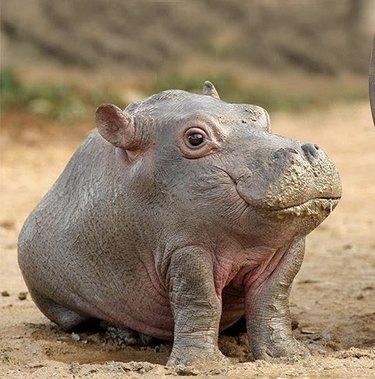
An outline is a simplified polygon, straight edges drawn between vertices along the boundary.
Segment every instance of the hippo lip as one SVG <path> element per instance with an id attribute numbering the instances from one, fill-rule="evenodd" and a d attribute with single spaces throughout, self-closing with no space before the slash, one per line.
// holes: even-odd
<path id="1" fill-rule="evenodd" d="M 286 215 L 297 216 L 305 216 L 318 215 L 324 213 L 331 213 L 338 203 L 341 197 L 342 196 L 324 196 L 313 198 L 301 203 L 287 206 L 280 208 L 274 207 L 271 205 L 266 206 L 263 204 L 250 201 L 244 194 L 242 194 L 238 187 L 238 180 L 235 180 L 230 173 L 226 170 L 220 167 L 215 167 L 222 171 L 230 178 L 239 197 L 248 205 L 270 214 L 275 214 L 279 217 L 288 216 Z"/>
<path id="2" fill-rule="evenodd" d="M 317 214 L 321 213 L 322 211 L 331 213 L 338 203 L 341 197 L 318 197 L 316 198 L 310 199 L 302 203 L 282 208 L 269 208 L 270 211 L 277 214 L 281 216 L 283 215 L 306 216 Z"/>

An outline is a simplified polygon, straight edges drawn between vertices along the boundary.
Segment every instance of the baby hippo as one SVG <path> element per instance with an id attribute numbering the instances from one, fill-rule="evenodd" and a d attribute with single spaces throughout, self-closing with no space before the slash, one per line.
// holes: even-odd
<path id="1" fill-rule="evenodd" d="M 188 364 L 224 359 L 218 348 L 218 334 L 245 316 L 251 351 L 257 360 L 306 353 L 307 349 L 292 336 L 288 299 L 292 282 L 303 261 L 305 237 L 331 213 L 342 195 L 338 172 L 324 152 L 315 144 L 305 143 L 272 134 L 268 113 L 258 106 L 228 103 L 220 99 L 214 86 L 206 81 L 201 95 L 175 90 L 163 91 L 122 110 L 111 104 L 100 105 L 96 112 L 97 129 L 91 133 L 76 152 L 59 178 L 27 219 L 19 237 L 19 264 L 33 300 L 45 316 L 68 331 L 93 318 L 120 329 L 174 342 L 168 364 Z"/>

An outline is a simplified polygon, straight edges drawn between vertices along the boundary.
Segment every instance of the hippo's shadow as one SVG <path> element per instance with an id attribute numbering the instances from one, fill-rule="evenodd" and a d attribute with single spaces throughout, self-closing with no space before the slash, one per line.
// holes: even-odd
<path id="1" fill-rule="evenodd" d="M 132 361 L 139 362 L 145 361 L 156 364 L 166 364 L 172 348 L 172 342 L 153 339 L 148 346 L 130 346 L 120 345 L 108 336 L 98 320 L 89 320 L 82 324 L 71 332 L 64 331 L 56 325 L 51 323 L 43 324 L 34 324 L 30 323 L 26 325 L 31 331 L 32 338 L 47 345 L 45 351 L 48 358 L 66 363 L 71 363 L 76 362 L 80 364 L 91 363 L 104 363 L 110 361 L 115 361 L 127 363 Z M 243 337 L 246 330 L 246 324 L 244 319 L 242 319 L 221 334 L 219 345 L 225 354 L 241 360 L 245 357 L 241 352 L 248 349 L 246 338 Z M 245 360 L 251 360 L 250 356 Z"/>
<path id="2" fill-rule="evenodd" d="M 169 343 L 155 340 L 150 346 L 120 346 L 107 337 L 105 330 L 100 325 L 98 321 L 91 321 L 83 324 L 70 333 L 64 331 L 54 324 L 50 323 L 42 324 L 29 324 L 27 325 L 31 330 L 32 337 L 43 345 L 48 358 L 54 360 L 66 363 L 71 363 L 76 362 L 80 364 L 93 363 L 101 364 L 110 361 L 125 362 L 142 362 L 146 361 L 152 363 L 166 365 L 172 345 Z"/>

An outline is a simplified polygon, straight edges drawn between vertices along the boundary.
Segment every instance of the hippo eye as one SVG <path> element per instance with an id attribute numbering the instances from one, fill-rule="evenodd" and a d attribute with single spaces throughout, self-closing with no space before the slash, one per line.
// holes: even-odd
<path id="1" fill-rule="evenodd" d="M 189 134 L 187 138 L 190 145 L 195 147 L 201 145 L 204 141 L 204 136 L 200 133 L 191 133 L 193 134 Z"/>
<path id="2" fill-rule="evenodd" d="M 188 148 L 193 149 L 199 149 L 206 145 L 209 140 L 206 131 L 201 128 L 197 127 L 193 127 L 185 131 L 184 136 L 185 144 Z"/>
<path id="3" fill-rule="evenodd" d="M 204 126 L 202 127 L 195 126 L 193 127 L 188 127 L 184 132 L 181 139 L 178 139 L 177 144 L 181 150 L 185 158 L 193 159 L 198 158 L 204 157 L 212 152 L 218 147 L 218 143 L 216 141 L 212 136 L 209 129 Z"/>

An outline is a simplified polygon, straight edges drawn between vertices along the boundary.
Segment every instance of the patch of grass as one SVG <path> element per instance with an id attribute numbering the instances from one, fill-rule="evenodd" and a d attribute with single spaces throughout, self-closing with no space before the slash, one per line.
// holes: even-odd
<path id="1" fill-rule="evenodd" d="M 285 77 L 261 77 L 243 78 L 231 71 L 213 75 L 207 74 L 196 75 L 168 72 L 145 84 L 143 79 L 139 84 L 140 88 L 147 89 L 146 94 L 150 95 L 168 89 L 182 89 L 190 92 L 201 93 L 204 81 L 209 80 L 213 82 L 224 100 L 229 102 L 255 104 L 263 107 L 269 111 L 301 112 L 317 108 L 323 108 L 338 102 L 352 102 L 365 100 L 368 96 L 367 81 L 361 80 L 348 80 L 344 78 L 329 79 L 324 77 L 309 78 Z M 103 88 L 87 89 L 68 83 L 42 83 L 28 84 L 22 81 L 11 68 L 2 68 L 0 72 L 0 105 L 2 110 L 21 110 L 65 122 L 85 118 L 92 115 L 99 104 L 104 103 L 113 103 L 119 106 L 124 106 L 124 97 L 115 91 Z M 138 87 L 133 84 L 134 90 Z"/>
<path id="2" fill-rule="evenodd" d="M 221 88 L 221 92 L 225 92 L 227 96 L 229 92 L 233 92 L 234 81 L 231 76 L 225 73 L 217 76 L 212 76 L 208 75 L 200 76 L 199 75 L 195 76 L 183 75 L 179 73 L 169 73 L 168 75 L 164 75 L 157 77 L 151 87 L 151 93 L 155 93 L 166 90 L 171 89 L 181 89 L 190 92 L 198 93 L 202 91 L 202 88 L 204 81 L 208 80 L 213 82 L 217 88 Z"/>
<path id="3" fill-rule="evenodd" d="M 225 101 L 236 103 L 242 103 L 255 104 L 263 107 L 269 111 L 301 112 L 316 108 L 321 108 L 326 107 L 338 102 L 352 102 L 365 100 L 368 96 L 368 91 L 366 86 L 360 81 L 346 83 L 346 80 L 325 80 L 321 78 L 317 81 L 312 78 L 301 84 L 296 82 L 295 85 L 289 85 L 288 88 L 279 83 L 275 85 L 267 83 L 263 85 L 259 79 L 254 85 L 246 86 L 242 83 L 234 76 L 224 73 L 213 76 L 208 75 L 200 76 L 196 76 L 182 75 L 178 73 L 173 73 L 166 76 L 161 76 L 156 79 L 149 94 L 168 89 L 182 89 L 190 92 L 201 93 L 204 80 L 209 80 L 213 82 Z"/>
<path id="4" fill-rule="evenodd" d="M 0 105 L 2 110 L 11 110 L 20 109 L 61 121 L 71 121 L 87 117 L 100 104 L 104 102 L 112 102 L 117 104 L 121 104 L 119 97 L 115 94 L 104 90 L 98 89 L 91 91 L 84 90 L 71 84 L 59 83 L 55 83 L 27 84 L 21 81 L 12 69 L 8 67 L 0 70 Z"/>

